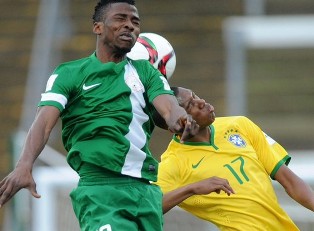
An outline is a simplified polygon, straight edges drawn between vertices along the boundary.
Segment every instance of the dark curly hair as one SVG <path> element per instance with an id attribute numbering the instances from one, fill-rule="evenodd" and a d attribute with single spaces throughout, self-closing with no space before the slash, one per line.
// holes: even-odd
<path id="1" fill-rule="evenodd" d="M 94 13 L 92 17 L 93 21 L 93 23 L 102 21 L 103 19 L 103 15 L 105 10 L 110 4 L 115 3 L 127 3 L 131 5 L 135 5 L 135 0 L 100 0 L 95 7 Z"/>

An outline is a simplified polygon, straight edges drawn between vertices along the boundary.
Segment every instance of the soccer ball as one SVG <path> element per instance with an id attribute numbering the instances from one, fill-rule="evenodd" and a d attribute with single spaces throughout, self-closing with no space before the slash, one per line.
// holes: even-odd
<path id="1" fill-rule="evenodd" d="M 168 40 L 161 36 L 155 33 L 140 33 L 140 34 L 134 46 L 131 51 L 126 56 L 134 60 L 143 59 L 147 60 L 157 69 L 169 80 L 173 74 L 176 66 L 176 56 L 174 50 L 172 46 L 168 41 Z"/>

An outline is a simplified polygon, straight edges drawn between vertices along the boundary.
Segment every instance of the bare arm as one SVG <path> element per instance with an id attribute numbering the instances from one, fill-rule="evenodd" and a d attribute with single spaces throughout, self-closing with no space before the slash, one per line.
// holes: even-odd
<path id="1" fill-rule="evenodd" d="M 33 165 L 35 161 L 45 146 L 48 140 L 49 136 L 59 117 L 60 113 L 58 109 L 54 107 L 49 106 L 45 106 L 38 109 L 35 119 L 26 137 L 25 143 L 22 150 L 20 158 L 16 165 L 15 169 L 6 177 L 0 182 L 0 207 L 13 197 L 19 190 L 23 188 L 27 188 L 31 193 L 34 197 L 39 198 L 40 196 L 36 190 L 36 185 L 32 176 Z"/>
<path id="2" fill-rule="evenodd" d="M 218 193 L 219 194 L 221 190 L 228 194 L 230 197 L 230 195 L 235 193 L 231 187 L 226 179 L 224 179 L 217 177 L 211 177 L 204 180 L 188 185 L 182 187 L 174 190 L 165 194 L 163 197 L 163 212 L 164 214 L 174 207 L 179 204 L 186 199 L 194 195 L 199 195 L 208 194 L 214 192 Z"/>
<path id="3" fill-rule="evenodd" d="M 171 95 L 164 94 L 156 97 L 153 102 L 154 106 L 158 112 L 164 119 L 167 125 L 169 130 L 174 133 L 181 134 L 181 142 L 195 135 L 198 131 L 199 127 L 198 125 L 189 114 L 187 114 L 184 108 L 180 107 L 175 97 Z"/>
<path id="4" fill-rule="evenodd" d="M 277 173 L 276 172 L 275 178 L 285 189 L 288 195 L 300 204 L 305 207 L 313 211 L 314 211 L 314 193 L 310 186 L 306 183 L 285 165 L 284 165 L 282 166 L 281 166 Z"/>
<path id="5" fill-rule="evenodd" d="M 154 111 L 152 116 L 154 121 L 155 125 L 162 129 L 167 130 L 168 130 L 168 126 L 165 121 L 160 114 L 156 111 Z"/>

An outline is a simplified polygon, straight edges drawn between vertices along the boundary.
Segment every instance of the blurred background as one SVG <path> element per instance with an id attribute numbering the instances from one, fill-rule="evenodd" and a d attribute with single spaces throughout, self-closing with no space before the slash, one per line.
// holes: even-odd
<path id="1" fill-rule="evenodd" d="M 269 135 L 284 146 L 296 159 L 304 158 L 305 163 L 314 165 L 314 102 L 314 0 L 199 0 L 195 1 L 181 0 L 138 0 L 137 5 L 141 18 L 142 32 L 152 32 L 160 34 L 171 43 L 176 53 L 177 64 L 175 73 L 169 81 L 171 85 L 182 86 L 193 89 L 199 95 L 215 106 L 216 116 L 245 115 L 251 118 Z M 95 38 L 92 32 L 92 15 L 97 1 L 87 0 L 0 0 L 0 76 L 2 97 L 0 99 L 0 175 L 1 179 L 12 169 L 18 155 L 19 146 L 35 115 L 36 107 L 47 80 L 53 70 L 59 63 L 88 56 L 95 50 Z M 158 159 L 170 140 L 171 134 L 157 128 L 152 138 L 151 146 L 154 156 Z M 25 228 L 14 228 L 4 225 L 6 218 L 15 211 L 14 200 L 0 210 L 0 230 L 6 231 L 29 230 Z M 57 126 L 49 142 L 49 146 L 55 151 L 65 155 L 60 136 L 60 125 Z M 26 223 L 31 219 L 30 215 L 20 221 Z M 301 230 L 314 230 L 312 225 Z M 44 165 L 48 165 L 55 160 L 48 160 Z"/>

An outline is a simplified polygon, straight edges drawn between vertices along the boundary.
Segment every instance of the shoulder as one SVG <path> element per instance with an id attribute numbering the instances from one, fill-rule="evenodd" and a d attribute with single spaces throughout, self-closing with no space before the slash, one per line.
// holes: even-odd
<path id="1" fill-rule="evenodd" d="M 81 59 L 70 61 L 62 63 L 55 69 L 58 70 L 64 70 L 73 71 L 83 69 L 92 63 L 92 59 L 91 61 L 90 57 L 86 57 Z"/>
<path id="2" fill-rule="evenodd" d="M 144 59 L 134 60 L 127 57 L 128 61 L 133 65 L 137 67 L 137 66 L 141 67 L 145 66 L 144 67 L 148 66 L 153 67 L 151 63 L 147 60 Z"/>
<path id="3" fill-rule="evenodd" d="M 181 151 L 179 151 L 182 145 L 182 144 L 179 143 L 178 140 L 174 134 L 170 142 L 169 143 L 167 148 L 161 156 L 161 160 L 164 160 L 168 158 L 178 158 L 177 153 Z"/>
<path id="4" fill-rule="evenodd" d="M 217 128 L 219 128 L 229 132 L 235 131 L 244 135 L 252 135 L 252 133 L 256 134 L 256 132 L 260 132 L 261 130 L 259 126 L 255 124 L 252 120 L 245 116 L 231 116 L 227 117 L 218 117 L 216 118 L 214 123 L 212 124 Z"/>
<path id="5" fill-rule="evenodd" d="M 184 162 L 184 155 L 180 155 L 177 153 L 180 153 L 180 147 L 176 141 L 172 140 L 171 140 L 167 148 L 160 158 L 161 160 L 159 165 L 161 170 L 167 168 L 165 169 L 171 170 L 172 174 L 180 170 L 178 169 L 181 169 L 180 165 Z"/>
<path id="6" fill-rule="evenodd" d="M 144 60 L 133 60 L 129 58 L 127 58 L 129 62 L 136 70 L 140 75 L 143 74 L 151 73 L 151 75 L 159 72 L 149 61 L 142 59 Z"/>
<path id="7" fill-rule="evenodd" d="M 244 116 L 228 116 L 226 117 L 216 117 L 215 122 L 213 123 L 217 124 L 221 123 L 224 124 L 234 124 L 232 125 L 240 124 L 238 125 L 249 123 L 253 123 L 248 117 Z"/>

